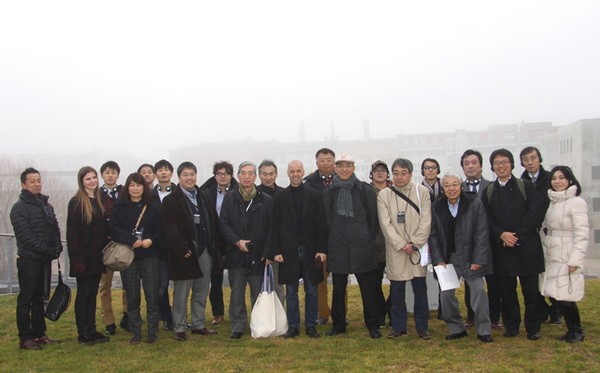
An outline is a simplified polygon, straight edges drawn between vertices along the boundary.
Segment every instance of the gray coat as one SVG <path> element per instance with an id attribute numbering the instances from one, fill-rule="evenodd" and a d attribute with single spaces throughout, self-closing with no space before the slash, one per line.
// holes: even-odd
<path id="1" fill-rule="evenodd" d="M 461 193 L 458 211 L 455 221 L 454 241 L 455 247 L 455 253 L 451 262 L 454 266 L 458 275 L 468 279 L 480 278 L 493 272 L 492 259 L 489 237 L 489 230 L 486 213 L 481 199 Z M 444 196 L 435 203 L 433 207 L 432 226 L 429 240 L 432 262 L 435 265 L 441 262 L 450 263 L 450 256 L 447 238 L 447 230 L 451 225 L 447 197 Z M 470 271 L 471 264 L 480 264 L 481 268 L 476 271 Z"/>

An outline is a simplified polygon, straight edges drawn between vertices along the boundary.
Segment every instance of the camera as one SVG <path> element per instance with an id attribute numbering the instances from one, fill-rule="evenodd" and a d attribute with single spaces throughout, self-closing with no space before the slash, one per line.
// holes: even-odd
<path id="1" fill-rule="evenodd" d="M 405 222 L 405 212 L 403 211 L 397 213 L 397 223 L 402 224 L 406 223 Z"/>

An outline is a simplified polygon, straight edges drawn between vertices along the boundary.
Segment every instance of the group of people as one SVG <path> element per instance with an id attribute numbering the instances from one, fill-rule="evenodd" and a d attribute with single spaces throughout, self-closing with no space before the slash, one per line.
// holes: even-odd
<path id="1" fill-rule="evenodd" d="M 300 334 L 299 280 L 304 288 L 304 328 L 308 338 L 321 337 L 316 327 L 332 320 L 332 328 L 324 334 L 332 336 L 347 332 L 347 277 L 354 273 L 360 288 L 365 324 L 371 338 L 381 338 L 387 315 L 392 328 L 388 338 L 398 338 L 407 334 L 406 282 L 412 282 L 416 334 L 422 339 L 430 339 L 426 273 L 421 256 L 430 257 L 433 266 L 453 265 L 459 277 L 464 278 L 468 320 L 463 323 L 454 289 L 440 292 L 440 315 L 449 327 L 448 341 L 466 337 L 468 328 L 475 327 L 479 341 L 492 343 L 491 328 L 505 328 L 504 337 L 517 336 L 522 319 L 516 289 L 519 279 L 525 302 L 524 326 L 529 340 L 539 340 L 541 324 L 548 318 L 559 325 L 562 314 L 569 330 L 559 339 L 572 342 L 585 339 L 576 303 L 583 298 L 583 269 L 588 237 L 587 203 L 580 197 L 581 187 L 569 167 L 558 166 L 548 173 L 543 168 L 539 149 L 530 146 L 520 153 L 521 164 L 527 169 L 519 179 L 513 175 L 514 157 L 506 148 L 493 151 L 488 162 L 497 178 L 493 183 L 482 177 L 483 156 L 477 150 L 465 150 L 460 163 L 466 179 L 452 171 L 441 174 L 438 161 L 429 157 L 421 163 L 422 183 L 413 182 L 413 163 L 400 157 L 389 166 L 380 159 L 372 164 L 369 183 L 357 179 L 353 157 L 324 148 L 316 152 L 316 171 L 306 177 L 303 163 L 296 159 L 287 164 L 288 188 L 277 186 L 277 165 L 268 159 L 258 166 L 246 160 L 239 165 L 235 179 L 233 166 L 224 160 L 213 164 L 213 176 L 199 187 L 196 166 L 188 161 L 175 168 L 166 160 L 143 165 L 119 186 L 120 167 L 111 160 L 100 167 L 100 176 L 93 167 L 82 167 L 77 174 L 78 190 L 69 203 L 66 234 L 71 276 L 77 279 L 75 314 L 79 343 L 89 345 L 106 341 L 117 331 L 110 292 L 114 273 L 103 265 L 102 250 L 110 240 L 131 246 L 136 254 L 130 266 L 121 272 L 124 314 L 120 325 L 132 333 L 131 345 L 142 342 L 141 290 L 143 286 L 146 305 L 147 343 L 156 343 L 160 320 L 177 341 L 185 341 L 188 327 L 192 334 L 214 335 L 206 320 L 207 299 L 211 304 L 214 326 L 224 320 L 223 275 L 226 268 L 231 292 L 228 306 L 232 340 L 241 338 L 247 329 L 246 289 L 248 284 L 252 304 L 258 299 L 265 264 L 273 266 L 280 301 L 285 304 L 289 328 L 283 337 L 292 339 Z M 10 212 L 18 248 L 17 262 L 20 291 L 17 302 L 17 321 L 21 349 L 39 350 L 44 344 L 61 342 L 47 337 L 43 306 L 50 263 L 62 253 L 60 233 L 53 209 L 43 192 L 40 172 L 29 167 L 21 174 L 22 193 Z M 95 319 L 98 293 L 105 333 L 98 331 Z M 382 290 L 384 272 L 392 285 L 387 300 Z M 331 274 L 333 287 L 332 300 L 328 307 L 327 278 Z M 170 279 L 173 283 L 172 303 L 168 291 Z M 176 170 L 179 184 L 170 181 Z M 550 297 L 550 307 L 543 297 Z"/>

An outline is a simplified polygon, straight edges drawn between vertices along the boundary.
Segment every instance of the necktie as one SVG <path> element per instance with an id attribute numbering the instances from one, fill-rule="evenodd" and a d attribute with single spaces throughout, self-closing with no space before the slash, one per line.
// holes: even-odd
<path id="1" fill-rule="evenodd" d="M 533 177 L 532 175 L 531 180 L 534 184 L 535 183 L 537 179 L 534 175 Z"/>

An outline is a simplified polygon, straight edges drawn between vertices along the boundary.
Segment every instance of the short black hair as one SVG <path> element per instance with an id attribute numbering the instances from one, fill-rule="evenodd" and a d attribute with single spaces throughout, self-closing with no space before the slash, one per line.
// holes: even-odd
<path id="1" fill-rule="evenodd" d="M 492 172 L 494 172 L 493 167 L 494 159 L 499 156 L 502 156 L 508 158 L 511 164 L 511 169 L 514 169 L 515 165 L 514 164 L 514 157 L 512 153 L 508 150 L 504 148 L 494 150 L 490 156 L 490 164 Z"/>
<path id="2" fill-rule="evenodd" d="M 538 148 L 537 147 L 529 146 L 527 147 L 526 147 L 522 150 L 521 151 L 519 155 L 519 159 L 520 159 L 525 155 L 530 153 L 534 151 L 537 153 L 537 156 L 541 164 L 543 161 L 542 156 Z M 521 160 L 521 166 L 525 167 L 524 166 L 523 162 Z"/>
<path id="3" fill-rule="evenodd" d="M 153 171 L 151 172 L 155 173 L 155 167 L 153 165 L 146 163 L 143 164 L 138 167 L 137 173 L 141 173 L 142 169 L 146 167 L 148 167 Z"/>
<path id="4" fill-rule="evenodd" d="M 196 173 L 197 173 L 197 169 L 195 165 L 191 162 L 189 161 L 184 161 L 178 166 L 177 171 L 177 176 L 179 177 L 184 169 L 191 169 Z"/>
<path id="5" fill-rule="evenodd" d="M 462 155 L 460 161 L 460 167 L 463 168 L 463 163 L 465 158 L 471 155 L 475 155 L 478 158 L 480 166 L 483 166 L 483 159 L 482 155 L 479 151 L 471 149 L 467 149 Z"/>
<path id="6" fill-rule="evenodd" d="M 335 159 L 335 152 L 332 150 L 328 148 L 321 148 L 316 152 L 315 157 L 316 159 L 321 154 L 329 154 L 333 156 Z"/>
<path id="7" fill-rule="evenodd" d="M 28 167 L 21 173 L 20 178 L 21 183 L 24 184 L 27 180 L 27 175 L 32 174 L 40 174 L 38 170 L 32 167 Z"/>
<path id="8" fill-rule="evenodd" d="M 158 170 L 164 167 L 165 167 L 171 171 L 172 173 L 174 170 L 173 165 L 168 161 L 164 159 L 162 159 L 155 163 L 154 167 L 154 171 Z"/>
<path id="9" fill-rule="evenodd" d="M 101 166 L 100 171 L 101 175 L 106 169 L 112 169 L 116 170 L 119 175 L 121 170 L 118 164 L 114 161 L 107 161 Z"/>
<path id="10" fill-rule="evenodd" d="M 258 168 L 259 173 L 262 167 L 270 167 L 270 166 L 274 167 L 276 174 L 278 171 L 276 164 L 273 161 L 269 159 L 264 159 L 260 164 Z"/>
<path id="11" fill-rule="evenodd" d="M 216 162 L 213 166 L 213 175 L 216 175 L 217 171 L 221 169 L 225 169 L 225 170 L 229 175 L 233 175 L 233 166 L 230 162 L 226 161 L 218 161 L 220 162 Z"/>
<path id="12" fill-rule="evenodd" d="M 423 160 L 421 166 L 421 173 L 424 177 L 424 170 L 425 162 L 430 162 L 435 163 L 436 166 L 438 171 L 438 175 L 440 174 L 441 170 L 439 163 L 436 159 L 431 158 L 427 158 Z"/>

